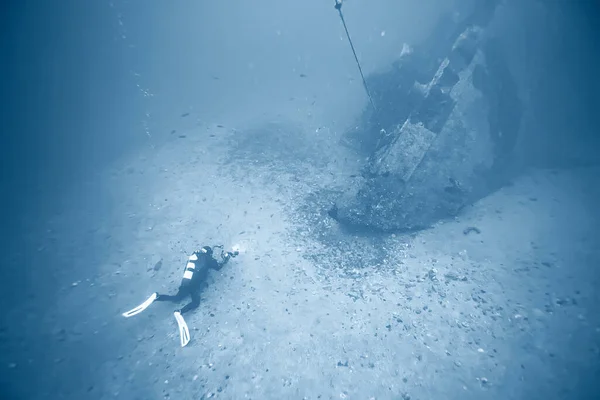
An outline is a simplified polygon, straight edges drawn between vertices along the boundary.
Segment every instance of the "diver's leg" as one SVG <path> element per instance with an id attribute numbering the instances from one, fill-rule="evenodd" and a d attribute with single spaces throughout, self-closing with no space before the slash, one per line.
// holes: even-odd
<path id="1" fill-rule="evenodd" d="M 157 301 L 165 301 L 178 302 L 182 300 L 189 292 L 189 290 L 186 286 L 182 285 L 178 288 L 178 292 L 174 295 L 169 295 L 157 294 L 156 302 Z"/>
<path id="2" fill-rule="evenodd" d="M 193 290 L 189 293 L 191 297 L 191 302 L 184 306 L 180 311 L 181 314 L 183 314 L 198 307 L 200 303 L 200 295 L 198 291 L 194 290 Z"/>

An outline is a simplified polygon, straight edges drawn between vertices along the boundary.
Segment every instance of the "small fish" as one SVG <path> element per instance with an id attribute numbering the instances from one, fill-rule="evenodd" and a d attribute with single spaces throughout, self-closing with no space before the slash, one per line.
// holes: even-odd
<path id="1" fill-rule="evenodd" d="M 182 114 L 181 113 L 181 117 L 186 117 L 190 115 L 190 113 L 188 112 L 186 112 Z"/>
<path id="2" fill-rule="evenodd" d="M 219 124 L 216 126 L 219 128 L 224 128 L 224 126 Z"/>
<path id="3" fill-rule="evenodd" d="M 153 270 L 155 271 L 159 271 L 161 269 L 162 265 L 162 259 L 160 260 L 154 265 Z"/>
<path id="4" fill-rule="evenodd" d="M 182 138 L 186 138 L 186 135 L 180 135 L 177 137 Z"/>
<path id="5" fill-rule="evenodd" d="M 448 177 L 449 181 L 452 185 L 456 187 L 461 187 L 460 182 L 455 179 L 451 177 Z"/>
<path id="6" fill-rule="evenodd" d="M 176 133 L 176 130 L 173 130 L 169 133 L 174 134 Z"/>
<path id="7" fill-rule="evenodd" d="M 447 187 L 444 188 L 444 191 L 451 194 L 462 194 L 463 192 L 462 186 L 461 186 L 460 182 L 455 179 L 450 177 L 449 180 L 451 186 Z"/>
<path id="8" fill-rule="evenodd" d="M 217 135 L 212 134 L 208 135 L 211 137 L 215 137 Z"/>
<path id="9" fill-rule="evenodd" d="M 464 229 L 463 232 L 464 235 L 468 235 L 473 232 L 477 234 L 481 234 L 481 230 L 476 227 L 471 226 Z"/>
<path id="10" fill-rule="evenodd" d="M 219 80 L 219 77 L 217 76 L 213 76 L 212 79 L 215 80 Z"/>
<path id="11" fill-rule="evenodd" d="M 306 78 L 307 76 L 308 75 L 302 73 L 298 76 L 300 76 L 300 78 Z"/>

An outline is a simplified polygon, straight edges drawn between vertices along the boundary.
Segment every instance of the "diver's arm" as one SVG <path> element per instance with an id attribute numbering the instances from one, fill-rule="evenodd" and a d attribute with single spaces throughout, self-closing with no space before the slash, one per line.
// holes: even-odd
<path id="1" fill-rule="evenodd" d="M 224 253 L 226 254 L 221 254 L 221 260 L 219 261 L 215 260 L 214 267 L 215 270 L 220 271 L 227 263 L 231 257 L 227 254 L 229 253 Z"/>
<path id="2" fill-rule="evenodd" d="M 221 254 L 221 261 L 216 261 L 215 264 L 214 269 L 218 271 L 232 258 L 236 257 L 236 256 L 240 253 L 236 251 L 232 253 L 233 252 L 226 252 L 222 251 Z"/>

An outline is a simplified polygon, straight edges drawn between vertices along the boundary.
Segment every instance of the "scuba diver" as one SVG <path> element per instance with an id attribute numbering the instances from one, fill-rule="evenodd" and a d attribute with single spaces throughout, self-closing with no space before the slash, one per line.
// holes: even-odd
<path id="1" fill-rule="evenodd" d="M 160 294 L 157 292 L 153 293 L 145 302 L 121 315 L 128 318 L 140 313 L 150 306 L 155 301 L 162 301 L 179 302 L 189 295 L 192 301 L 182 308 L 174 311 L 174 315 L 178 324 L 180 334 L 181 346 L 186 346 L 190 340 L 189 330 L 183 316 L 183 314 L 198 307 L 200 302 L 200 291 L 208 275 L 209 269 L 220 270 L 231 258 L 235 258 L 239 253 L 238 251 L 229 252 L 224 251 L 222 246 L 212 246 L 221 249 L 221 261 L 217 261 L 213 256 L 213 249 L 209 246 L 204 246 L 199 251 L 195 251 L 189 256 L 183 272 L 183 277 L 177 293 L 173 295 Z"/>

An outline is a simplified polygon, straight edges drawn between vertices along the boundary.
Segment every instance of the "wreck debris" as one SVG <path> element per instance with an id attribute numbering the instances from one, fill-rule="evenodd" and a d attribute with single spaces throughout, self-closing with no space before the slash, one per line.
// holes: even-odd
<path id="1" fill-rule="evenodd" d="M 370 86 L 374 91 L 377 104 L 382 104 L 376 111 L 365 110 L 358 128 L 345 136 L 345 144 L 370 155 L 360 178 L 335 204 L 329 214 L 343 224 L 368 230 L 387 231 L 408 231 L 426 228 L 438 220 L 457 215 L 462 208 L 487 193 L 496 183 L 493 178 L 502 170 L 513 148 L 520 125 L 520 104 L 515 83 L 505 63 L 501 48 L 494 39 L 486 35 L 485 27 L 493 16 L 497 1 L 479 1 L 471 14 L 459 24 L 443 20 L 436 35 L 455 31 L 450 42 L 441 41 L 447 48 L 441 49 L 439 37 L 434 36 L 426 54 L 416 50 L 405 53 L 395 64 L 392 71 L 370 77 Z"/>

